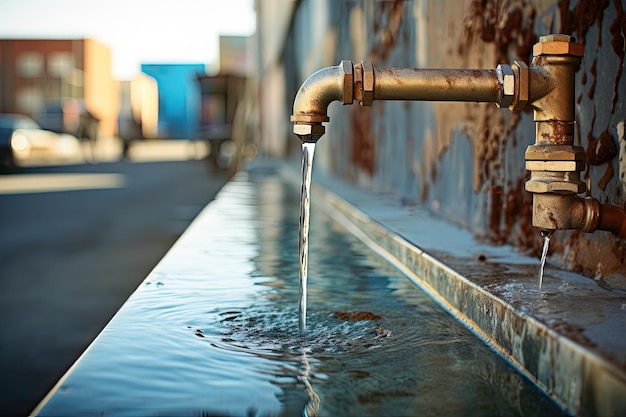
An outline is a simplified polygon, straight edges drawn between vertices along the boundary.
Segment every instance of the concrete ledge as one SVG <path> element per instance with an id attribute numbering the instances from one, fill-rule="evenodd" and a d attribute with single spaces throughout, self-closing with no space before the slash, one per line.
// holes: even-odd
<path id="1" fill-rule="evenodd" d="M 393 197 L 370 193 L 314 173 L 313 202 L 332 212 L 332 216 L 368 245 L 395 265 L 443 306 L 541 387 L 570 413 L 581 416 L 626 416 L 626 293 L 605 290 L 588 278 L 547 266 L 542 290 L 536 286 L 540 260 L 519 255 L 510 247 L 488 245 L 477 241 L 470 233 L 437 218 L 419 208 L 402 206 Z M 299 184 L 300 176 L 291 166 L 284 173 L 294 184 Z"/>

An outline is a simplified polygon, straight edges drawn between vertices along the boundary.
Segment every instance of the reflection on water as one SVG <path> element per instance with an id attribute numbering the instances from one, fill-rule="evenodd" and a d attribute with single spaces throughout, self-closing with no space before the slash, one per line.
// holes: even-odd
<path id="1" fill-rule="evenodd" d="M 308 324 L 305 336 L 298 332 L 298 194 L 269 175 L 230 183 L 120 311 L 42 409 L 40 415 L 82 415 L 102 413 L 109 416 L 158 415 L 251 416 L 388 416 L 411 415 L 517 416 L 560 415 L 560 410 L 531 383 L 522 377 L 403 276 L 319 211 L 312 212 L 310 228 L 311 238 L 309 263 Z"/>

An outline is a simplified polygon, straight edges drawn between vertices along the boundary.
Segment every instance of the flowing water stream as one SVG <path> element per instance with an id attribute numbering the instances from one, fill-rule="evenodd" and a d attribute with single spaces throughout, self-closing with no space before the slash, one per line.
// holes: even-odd
<path id="1" fill-rule="evenodd" d="M 541 259 L 540 268 L 538 276 L 538 286 L 541 290 L 543 278 L 545 265 L 548 252 L 549 249 L 550 239 L 555 230 L 542 230 L 541 235 L 544 239 Z"/>
<path id="2" fill-rule="evenodd" d="M 299 236 L 299 283 L 298 324 L 300 335 L 304 335 L 306 331 L 307 299 L 308 263 L 308 248 L 310 213 L 310 207 L 311 183 L 313 160 L 315 148 L 315 143 L 302 142 L 302 179 L 300 209 Z"/>

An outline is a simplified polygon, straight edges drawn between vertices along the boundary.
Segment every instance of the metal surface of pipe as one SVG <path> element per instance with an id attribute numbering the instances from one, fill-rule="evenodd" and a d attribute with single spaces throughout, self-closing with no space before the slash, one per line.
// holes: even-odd
<path id="1" fill-rule="evenodd" d="M 439 101 L 499 102 L 502 94 L 502 86 L 496 70 L 438 69 L 386 68 L 374 68 L 374 100 L 406 100 Z"/>
<path id="2" fill-rule="evenodd" d="M 600 216 L 598 229 L 612 232 L 620 238 L 626 239 L 626 210 L 619 207 L 602 204 L 600 207 Z"/>
<path id="3" fill-rule="evenodd" d="M 339 65 L 321 69 L 307 78 L 298 91 L 294 101 L 293 110 L 293 114 L 291 120 L 296 123 L 320 123 L 328 121 L 327 110 L 330 103 L 337 100 L 345 104 L 351 104 L 353 100 L 353 76 L 352 63 L 348 61 L 342 61 Z"/>
<path id="4" fill-rule="evenodd" d="M 533 216 L 532 223 L 535 227 L 546 230 L 554 230 L 577 229 L 586 232 L 594 232 L 598 227 L 600 215 L 600 206 L 598 200 L 591 198 L 581 198 L 573 194 L 538 193 L 533 195 Z"/>

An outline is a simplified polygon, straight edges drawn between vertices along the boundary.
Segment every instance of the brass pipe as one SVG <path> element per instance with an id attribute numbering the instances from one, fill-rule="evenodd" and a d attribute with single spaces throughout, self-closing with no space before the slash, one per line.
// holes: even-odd
<path id="1" fill-rule="evenodd" d="M 619 207 L 602 204 L 600 206 L 600 212 L 598 228 L 600 230 L 610 231 L 622 239 L 626 239 L 626 210 Z"/>
<path id="2" fill-rule="evenodd" d="M 354 86 L 353 67 L 351 61 L 341 61 L 340 65 L 321 69 L 307 78 L 298 91 L 294 101 L 293 112 L 291 120 L 294 124 L 294 133 L 298 135 L 303 142 L 315 142 L 326 132 L 322 123 L 329 121 L 327 114 L 327 109 L 330 103 L 337 100 L 349 105 L 353 102 L 353 90 Z"/>
<path id="3" fill-rule="evenodd" d="M 535 194 L 533 200 L 533 225 L 541 229 L 552 230 L 574 229 L 589 233 L 599 230 L 608 231 L 620 238 L 626 239 L 626 212 L 623 208 L 599 203 L 597 199 L 591 197 L 583 198 L 571 194 L 561 195 L 550 193 Z"/>
<path id="4" fill-rule="evenodd" d="M 600 215 L 600 206 L 598 200 L 591 198 L 582 198 L 572 194 L 538 193 L 533 196 L 533 216 L 532 220 L 533 226 L 537 227 L 543 230 L 553 230 L 576 229 L 586 232 L 594 232 L 598 227 Z"/>
<path id="5" fill-rule="evenodd" d="M 515 74 L 509 65 L 501 65 L 494 70 L 466 70 L 381 68 L 375 68 L 367 61 L 354 65 L 349 61 L 342 61 L 339 65 L 319 70 L 306 79 L 296 94 L 291 119 L 294 124 L 294 132 L 304 142 L 316 142 L 326 131 L 322 123 L 330 121 L 327 114 L 328 106 L 334 101 L 339 101 L 343 104 L 352 104 L 355 99 L 365 106 L 370 106 L 373 100 L 416 100 L 494 102 L 503 107 L 508 107 L 515 95 Z"/>
<path id="6" fill-rule="evenodd" d="M 330 103 L 336 100 L 340 101 L 344 104 L 351 104 L 353 95 L 352 88 L 353 88 L 352 77 L 353 70 L 352 65 L 349 61 L 341 61 L 340 65 L 321 69 L 310 76 L 302 85 L 298 91 L 294 101 L 292 121 L 299 122 L 324 122 L 328 121 L 327 112 L 327 108 Z"/>
<path id="7" fill-rule="evenodd" d="M 388 68 L 374 69 L 374 84 L 373 99 L 378 100 L 395 100 L 489 102 L 499 103 L 502 97 L 502 86 L 497 70 L 438 69 Z"/>
<path id="8" fill-rule="evenodd" d="M 364 106 L 370 106 L 373 100 L 400 100 L 490 102 L 513 111 L 521 111 L 529 106 L 533 109 L 536 126 L 536 141 L 526 150 L 526 169 L 532 173 L 525 189 L 533 194 L 532 225 L 544 229 L 578 229 L 589 233 L 597 229 L 610 231 L 626 239 L 626 215 L 624 209 L 600 204 L 596 199 L 576 197 L 587 189 L 580 176 L 585 164 L 585 152 L 581 147 L 573 146 L 575 121 L 575 74 L 583 54 L 583 45 L 576 43 L 569 35 L 546 35 L 534 46 L 531 66 L 515 61 L 511 66 L 503 64 L 492 70 L 451 69 L 376 68 L 366 61 L 354 65 L 349 61 L 343 61 L 337 66 L 322 69 L 310 76 L 301 86 L 295 98 L 291 120 L 294 124 L 294 131 L 303 142 L 316 142 L 325 132 L 324 122 L 328 122 L 327 107 L 335 100 L 347 105 L 357 101 Z"/>

